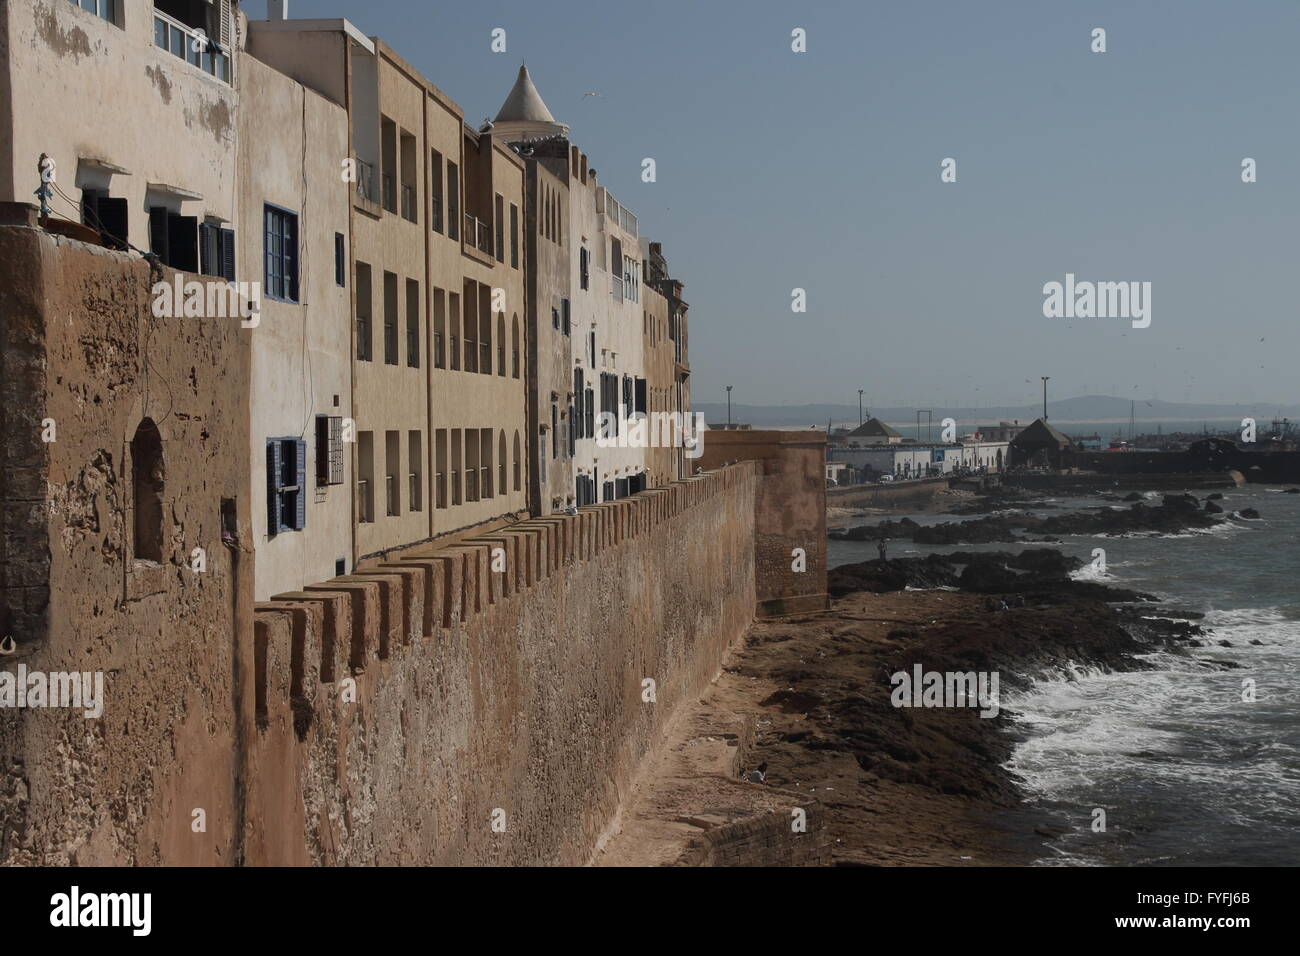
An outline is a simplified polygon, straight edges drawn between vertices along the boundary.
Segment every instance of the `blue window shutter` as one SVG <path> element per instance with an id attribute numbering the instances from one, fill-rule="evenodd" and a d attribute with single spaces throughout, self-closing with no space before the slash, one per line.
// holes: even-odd
<path id="1" fill-rule="evenodd" d="M 220 266 L 219 273 L 220 277 L 229 281 L 235 281 L 235 256 L 234 233 L 233 229 L 221 228 L 218 234 L 220 250 Z"/>
<path id="2" fill-rule="evenodd" d="M 295 530 L 303 530 L 305 526 L 305 491 L 307 486 L 306 481 L 306 440 L 299 440 L 295 442 L 296 450 L 296 480 L 298 488 L 296 499 L 296 519 Z"/>
<path id="3" fill-rule="evenodd" d="M 267 489 L 267 514 L 268 520 L 267 529 L 268 535 L 275 535 L 280 531 L 279 480 L 281 466 L 280 443 L 274 440 L 268 440 L 266 447 Z"/>

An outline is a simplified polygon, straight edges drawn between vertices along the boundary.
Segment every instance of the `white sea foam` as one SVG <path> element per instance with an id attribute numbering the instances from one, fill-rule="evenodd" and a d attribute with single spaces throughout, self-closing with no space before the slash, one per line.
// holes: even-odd
<path id="1" fill-rule="evenodd" d="M 1107 673 L 1073 667 L 1057 679 L 1040 680 L 1023 692 L 1004 695 L 1003 704 L 1023 737 L 1004 766 L 1018 777 L 1029 796 L 1063 808 L 1106 806 L 1116 799 L 1134 811 L 1133 800 L 1161 806 L 1196 805 L 1223 826 L 1256 833 L 1262 825 L 1286 827 L 1300 788 L 1300 741 L 1280 732 L 1300 709 L 1300 689 L 1292 676 L 1300 666 L 1300 621 L 1276 606 L 1208 610 L 1202 623 L 1207 632 L 1204 645 L 1188 656 L 1160 651 L 1143 657 L 1153 670 Z M 1038 862 L 1045 865 L 1098 863 L 1099 845 L 1087 829 L 1086 814 L 1076 833 L 1064 835 Z M 1257 701 L 1242 701 L 1244 680 L 1256 682 Z M 1233 661 L 1234 669 L 1209 667 L 1205 661 Z M 1233 647 L 1218 647 L 1218 640 L 1229 640 Z"/>

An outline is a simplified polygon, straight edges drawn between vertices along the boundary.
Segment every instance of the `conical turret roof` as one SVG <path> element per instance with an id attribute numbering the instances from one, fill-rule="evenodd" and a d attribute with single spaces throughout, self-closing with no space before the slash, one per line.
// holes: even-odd
<path id="1" fill-rule="evenodd" d="M 521 65 L 515 83 L 493 122 L 493 134 L 501 136 L 508 142 L 516 142 L 564 136 L 570 131 L 567 125 L 556 121 L 538 92 L 525 65 Z"/>

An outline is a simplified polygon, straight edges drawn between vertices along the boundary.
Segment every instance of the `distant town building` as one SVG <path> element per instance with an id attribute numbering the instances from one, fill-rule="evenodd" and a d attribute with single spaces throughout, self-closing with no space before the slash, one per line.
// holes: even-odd
<path id="1" fill-rule="evenodd" d="M 1040 418 L 1029 425 L 1014 439 L 1010 442 L 1010 467 L 1048 468 L 1057 469 L 1063 467 L 1065 456 L 1071 447 L 1071 439 Z"/>
<path id="2" fill-rule="evenodd" d="M 844 443 L 850 446 L 857 446 L 887 444 L 899 444 L 903 440 L 900 432 L 876 418 L 872 417 L 844 437 Z"/>

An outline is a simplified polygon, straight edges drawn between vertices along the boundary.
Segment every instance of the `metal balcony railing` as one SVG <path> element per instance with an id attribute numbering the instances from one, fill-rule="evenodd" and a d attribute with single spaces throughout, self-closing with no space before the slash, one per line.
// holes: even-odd
<path id="1" fill-rule="evenodd" d="M 408 498 L 410 510 L 415 511 L 420 511 L 420 477 L 418 473 L 410 473 L 408 481 Z"/>
<path id="2" fill-rule="evenodd" d="M 167 51 L 226 83 L 230 83 L 230 56 L 201 29 L 191 27 L 155 9 L 154 14 L 154 37 L 156 46 Z"/>
<path id="3" fill-rule="evenodd" d="M 397 491 L 397 476 L 393 475 L 386 475 L 386 493 L 387 515 L 391 516 L 395 516 L 399 514 Z"/>
<path id="4" fill-rule="evenodd" d="M 467 213 L 464 217 L 466 241 L 488 256 L 492 256 L 492 232 L 491 225 Z"/>
<path id="5" fill-rule="evenodd" d="M 383 173 L 381 178 L 382 186 L 382 204 L 385 209 L 396 212 L 396 199 L 394 189 L 394 180 L 392 174 L 388 173 Z"/>
<path id="6" fill-rule="evenodd" d="M 401 215 L 405 218 L 411 221 L 416 221 L 415 191 L 413 186 L 405 184 L 401 185 Z"/>
<path id="7" fill-rule="evenodd" d="M 441 232 L 443 227 L 442 224 L 442 200 L 438 197 L 434 195 L 431 199 L 431 227 L 434 231 Z"/>

